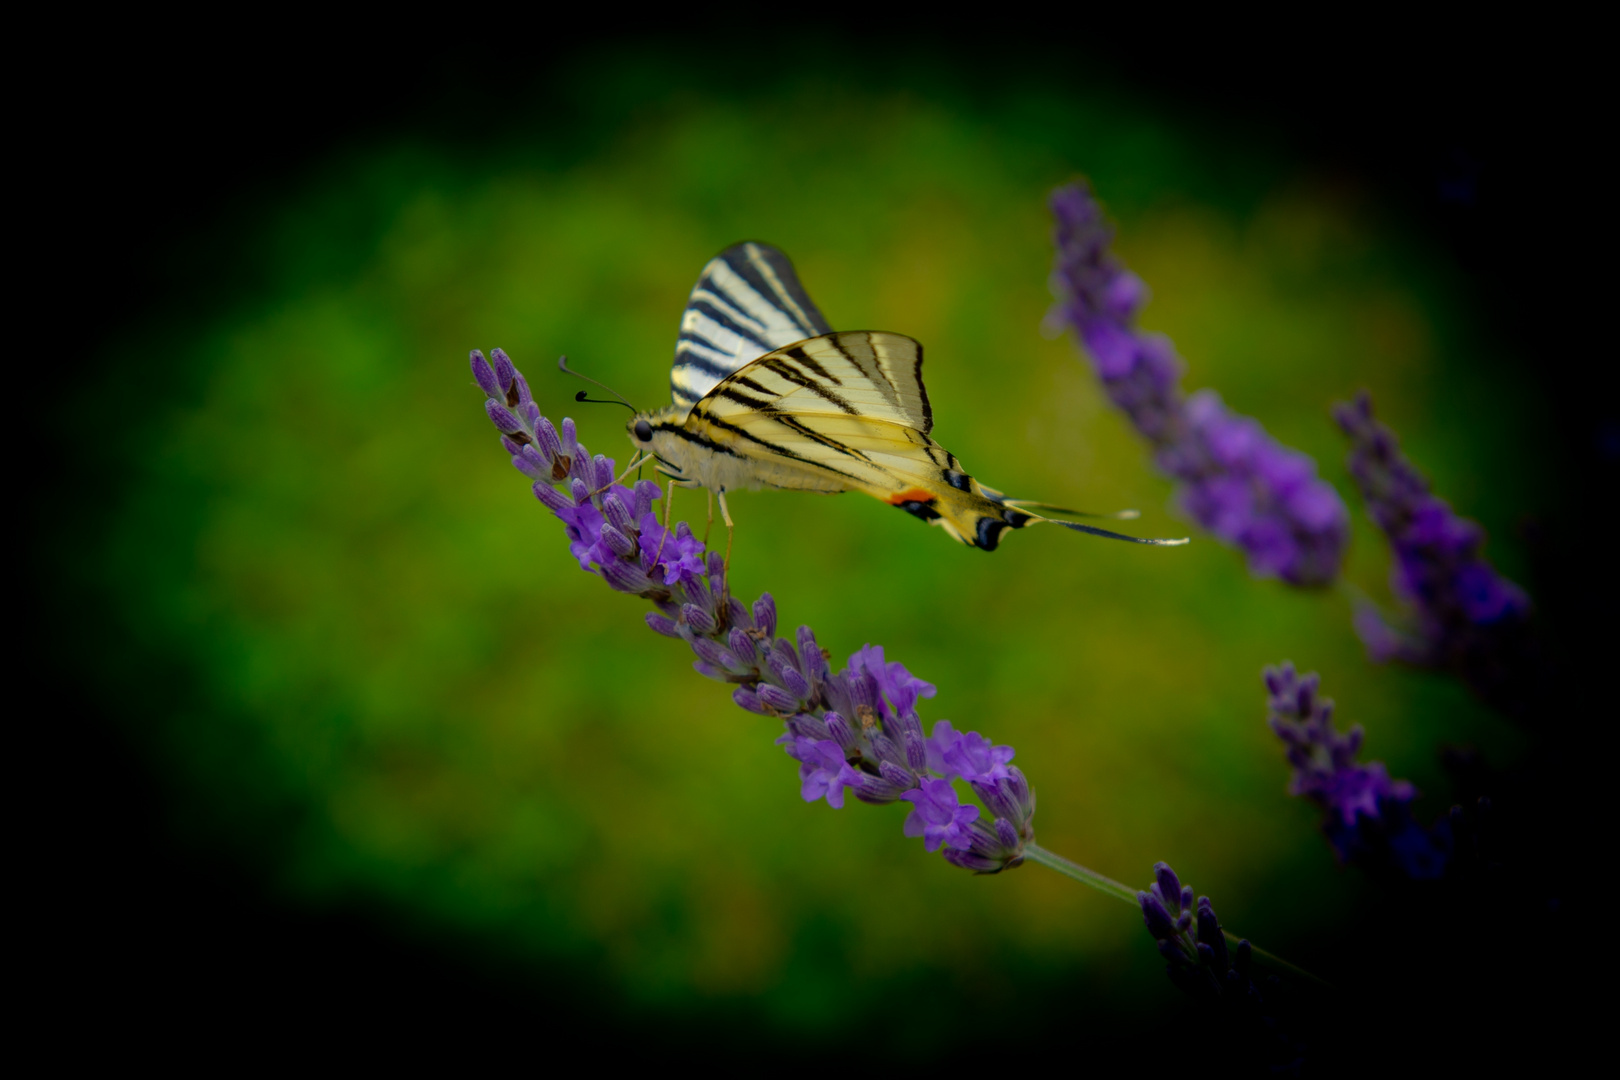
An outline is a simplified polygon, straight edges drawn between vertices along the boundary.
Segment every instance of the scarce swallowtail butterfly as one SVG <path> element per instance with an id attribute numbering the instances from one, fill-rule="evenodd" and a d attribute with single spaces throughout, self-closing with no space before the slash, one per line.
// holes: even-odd
<path id="1" fill-rule="evenodd" d="M 632 440 L 675 484 L 705 488 L 718 497 L 728 529 L 731 523 L 724 496 L 728 490 L 771 488 L 821 492 L 861 491 L 940 528 L 963 544 L 991 552 L 1007 531 L 1043 522 L 1110 538 L 1157 545 L 1181 545 L 1188 541 L 1136 538 L 1046 515 L 1092 516 L 1039 503 L 1009 499 L 970 476 L 951 453 L 930 437 L 933 415 L 922 379 L 923 346 L 905 335 L 879 331 L 832 331 L 782 252 L 764 243 L 744 242 L 726 249 L 705 266 L 684 310 L 670 376 L 671 406 L 637 414 L 626 425 Z"/>

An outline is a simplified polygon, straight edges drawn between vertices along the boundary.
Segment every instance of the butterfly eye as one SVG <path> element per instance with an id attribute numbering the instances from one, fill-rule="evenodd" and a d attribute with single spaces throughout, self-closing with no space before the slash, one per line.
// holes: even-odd
<path id="1" fill-rule="evenodd" d="M 635 422 L 633 430 L 636 439 L 641 442 L 646 442 L 650 441 L 652 434 L 652 430 L 648 421 L 644 419 L 640 419 Z"/>

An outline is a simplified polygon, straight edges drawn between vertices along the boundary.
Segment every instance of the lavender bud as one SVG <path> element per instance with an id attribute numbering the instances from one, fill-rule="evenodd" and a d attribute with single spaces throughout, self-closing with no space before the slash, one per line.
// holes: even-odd
<path id="1" fill-rule="evenodd" d="M 733 700 L 740 707 L 755 714 L 766 715 L 766 711 L 756 693 L 747 687 L 739 687 L 733 691 Z"/>
<path id="2" fill-rule="evenodd" d="M 1287 681 L 1291 681 L 1292 671 L 1292 665 L 1285 661 L 1284 664 L 1277 667 L 1264 667 L 1263 672 L 1263 680 L 1270 694 L 1274 697 L 1281 696 Z"/>
<path id="3" fill-rule="evenodd" d="M 750 612 L 741 602 L 734 597 L 727 597 L 727 610 L 730 616 L 729 620 L 732 626 L 746 630 L 752 628 L 753 622 Z"/>
<path id="4" fill-rule="evenodd" d="M 600 534 L 603 542 L 621 559 L 628 558 L 636 553 L 637 549 L 636 541 L 627 536 L 610 524 L 603 523 Z"/>
<path id="5" fill-rule="evenodd" d="M 543 481 L 533 484 L 533 492 L 536 498 L 549 509 L 560 516 L 566 511 L 570 512 L 575 508 L 575 503 L 558 491 L 548 483 Z"/>
<path id="6" fill-rule="evenodd" d="M 862 772 L 856 772 L 856 782 L 851 785 L 857 797 L 868 804 L 881 805 L 896 801 L 904 791 L 909 790 L 909 786 L 899 787 L 885 779 Z"/>
<path id="7" fill-rule="evenodd" d="M 837 711 L 828 711 L 823 715 L 823 720 L 828 730 L 829 736 L 838 743 L 847 756 L 856 747 L 856 736 L 848 723 Z"/>
<path id="8" fill-rule="evenodd" d="M 516 404 L 520 407 L 524 407 L 527 413 L 532 406 L 533 417 L 538 418 L 539 414 L 538 406 L 534 406 L 532 394 L 524 376 L 520 373 L 515 372 L 515 389 L 517 397 Z"/>
<path id="9" fill-rule="evenodd" d="M 811 695 L 811 690 L 809 685 L 802 675 L 796 669 L 783 665 L 780 675 L 786 689 L 798 699 L 807 700 Z"/>
<path id="10" fill-rule="evenodd" d="M 778 658 L 780 662 L 796 669 L 799 665 L 799 657 L 791 644 L 786 639 L 778 638 L 773 641 L 772 648 L 772 655 Z"/>
<path id="11" fill-rule="evenodd" d="M 877 699 L 877 689 L 875 681 L 866 672 L 850 672 L 847 676 L 848 693 L 857 714 L 862 707 L 875 711 Z"/>
<path id="12" fill-rule="evenodd" d="M 786 720 L 786 725 L 792 733 L 813 739 L 818 742 L 828 738 L 828 734 L 825 724 L 811 714 L 800 712 Z"/>
<path id="13" fill-rule="evenodd" d="M 548 418 L 543 417 L 535 426 L 536 439 L 540 450 L 549 463 L 563 454 L 562 444 L 555 429 Z"/>
<path id="14" fill-rule="evenodd" d="M 976 781 L 969 782 L 989 811 L 997 817 L 1005 817 L 1021 825 L 1033 816 L 1035 805 L 1034 797 L 1022 772 L 1015 766 L 1010 766 L 1007 775 L 992 782 Z"/>
<path id="15" fill-rule="evenodd" d="M 583 506 L 589 503 L 589 488 L 578 478 L 576 477 L 570 480 L 569 487 L 576 507 Z"/>
<path id="16" fill-rule="evenodd" d="M 743 666 L 751 668 L 757 666 L 758 658 L 753 641 L 743 629 L 733 626 L 728 636 L 728 644 Z"/>
<path id="17" fill-rule="evenodd" d="M 731 681 L 729 673 L 703 661 L 693 661 L 693 669 L 702 675 L 715 681 L 726 683 Z"/>
<path id="18" fill-rule="evenodd" d="M 757 687 L 757 692 L 761 701 L 779 713 L 790 714 L 798 711 L 801 703 L 798 698 L 784 690 L 768 683 L 762 683 Z"/>
<path id="19" fill-rule="evenodd" d="M 925 771 L 927 763 L 927 753 L 926 744 L 920 731 L 905 729 L 902 734 L 902 740 L 904 744 L 907 764 L 912 771 L 919 773 Z"/>
<path id="20" fill-rule="evenodd" d="M 646 592 L 652 588 L 652 582 L 639 567 L 619 559 L 611 559 L 600 565 L 601 574 L 610 586 L 619 591 L 635 594 Z M 612 527 L 604 525 L 604 534 Z"/>
<path id="21" fill-rule="evenodd" d="M 509 435 L 527 437 L 523 430 L 523 425 L 513 413 L 505 406 L 493 400 L 486 400 L 485 406 L 487 414 L 494 425 L 502 432 Z"/>
<path id="22" fill-rule="evenodd" d="M 570 474 L 584 486 L 587 491 L 595 490 L 595 470 L 586 447 L 581 442 L 577 447 L 577 452 L 571 457 Z"/>
<path id="23" fill-rule="evenodd" d="M 1154 871 L 1161 896 L 1173 914 L 1179 911 L 1182 887 L 1177 876 L 1173 870 L 1167 863 L 1161 861 L 1154 864 Z"/>
<path id="24" fill-rule="evenodd" d="M 532 480 L 549 480 L 550 467 L 532 445 L 524 445 L 517 448 L 512 457 L 512 464 Z"/>
<path id="25" fill-rule="evenodd" d="M 1006 818 L 996 818 L 994 826 L 998 842 L 1005 848 L 1015 850 L 1020 847 L 1020 838 L 1015 827 Z"/>
<path id="26" fill-rule="evenodd" d="M 1315 698 L 1319 685 L 1320 679 L 1318 673 L 1312 672 L 1299 681 L 1297 689 L 1297 709 L 1300 716 L 1305 717 L 1311 715 L 1314 710 Z"/>
<path id="27" fill-rule="evenodd" d="M 1194 902 L 1194 891 L 1190 885 L 1184 885 L 1181 890 L 1179 898 L 1179 904 L 1182 909 L 1192 909 Z"/>
<path id="28" fill-rule="evenodd" d="M 634 520 L 618 494 L 610 491 L 603 500 L 603 510 L 604 514 L 613 527 L 619 532 L 627 536 L 636 535 L 636 529 Z"/>
<path id="29" fill-rule="evenodd" d="M 1145 924 L 1151 935 L 1162 942 L 1175 936 L 1176 928 L 1170 916 L 1157 896 L 1147 891 L 1140 891 L 1137 896 L 1143 915 Z"/>
<path id="30" fill-rule="evenodd" d="M 526 420 L 527 425 L 531 430 L 541 418 L 541 413 L 538 406 L 532 401 L 518 404 L 517 409 L 518 414 Z"/>
<path id="31" fill-rule="evenodd" d="M 774 637 L 777 624 L 777 612 L 773 597 L 769 593 L 765 593 L 753 604 L 753 614 L 755 623 L 764 633 L 767 640 Z"/>
<path id="32" fill-rule="evenodd" d="M 682 618 L 687 626 L 697 634 L 712 634 L 716 625 L 711 615 L 707 611 L 692 604 L 687 604 L 682 607 Z"/>
<path id="33" fill-rule="evenodd" d="M 1197 923 L 1201 955 L 1206 945 L 1213 950 L 1220 969 L 1224 971 L 1228 965 L 1227 947 L 1217 918 L 1208 897 L 1199 897 Z"/>
<path id="34" fill-rule="evenodd" d="M 868 739 L 874 755 L 881 761 L 885 761 L 898 766 L 905 761 L 904 755 L 891 739 L 880 730 L 873 728 L 868 732 Z"/>
<path id="35" fill-rule="evenodd" d="M 576 429 L 573 419 L 565 417 L 562 422 L 561 437 L 560 435 L 562 453 L 572 457 L 578 456 L 577 451 L 578 446 Z"/>
<path id="36" fill-rule="evenodd" d="M 801 625 L 797 633 L 802 671 L 814 680 L 824 673 L 825 663 L 821 655 L 820 648 L 810 627 Z"/>
<path id="37" fill-rule="evenodd" d="M 887 781 L 902 790 L 908 790 L 916 786 L 917 780 L 909 771 L 890 761 L 885 760 L 879 762 L 879 773 Z"/>
<path id="38" fill-rule="evenodd" d="M 692 649 L 706 664 L 729 671 L 739 667 L 735 656 L 709 638 L 700 637 L 693 639 L 690 643 Z"/>
<path id="39" fill-rule="evenodd" d="M 947 846 L 941 852 L 944 858 L 953 865 L 979 873 L 994 873 L 1004 869 L 1003 864 L 1000 860 L 976 853 Z"/>
<path id="40" fill-rule="evenodd" d="M 853 712 L 853 704 L 850 698 L 847 681 L 842 674 L 835 674 L 828 677 L 823 685 L 822 694 L 829 707 L 846 715 Z"/>
<path id="41" fill-rule="evenodd" d="M 674 621 L 667 617 L 655 612 L 649 612 L 645 614 L 645 619 L 649 627 L 655 631 L 667 637 L 677 638 L 681 636 Z"/>
<path id="42" fill-rule="evenodd" d="M 493 370 L 479 349 L 470 352 L 470 362 L 472 373 L 479 386 L 489 398 L 499 398 L 504 396 Z"/>
<path id="43" fill-rule="evenodd" d="M 598 454 L 593 458 L 594 480 L 593 490 L 606 490 L 614 481 L 613 462 Z"/>
<path id="44" fill-rule="evenodd" d="M 1216 957 L 1212 948 L 1209 944 L 1202 942 L 1198 942 L 1196 946 L 1200 964 L 1206 967 L 1216 967 Z"/>
<path id="45" fill-rule="evenodd" d="M 1175 924 L 1178 932 L 1184 933 L 1192 926 L 1193 916 L 1191 911 L 1183 911 L 1176 917 Z"/>
<path id="46" fill-rule="evenodd" d="M 504 398 L 510 396 L 516 376 L 516 371 L 512 362 L 503 349 L 497 347 L 492 350 L 492 357 L 494 361 L 493 374 L 498 385 L 500 393 L 492 396 L 498 396 Z M 516 404 L 515 400 L 508 404 Z"/>

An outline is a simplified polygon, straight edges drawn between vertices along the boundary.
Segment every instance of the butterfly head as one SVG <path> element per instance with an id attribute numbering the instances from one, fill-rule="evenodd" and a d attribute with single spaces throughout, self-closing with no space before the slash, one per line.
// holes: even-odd
<path id="1" fill-rule="evenodd" d="M 658 470 L 676 479 L 686 479 L 683 468 L 686 443 L 677 433 L 682 427 L 686 410 L 667 407 L 653 412 L 637 412 L 627 422 L 625 431 L 638 452 L 652 452 L 658 460 Z"/>

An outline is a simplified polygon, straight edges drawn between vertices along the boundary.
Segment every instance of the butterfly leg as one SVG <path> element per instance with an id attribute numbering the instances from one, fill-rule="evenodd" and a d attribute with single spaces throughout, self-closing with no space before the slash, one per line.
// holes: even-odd
<path id="1" fill-rule="evenodd" d="M 727 530 L 727 546 L 722 571 L 725 593 L 729 604 L 729 565 L 732 552 L 732 546 L 734 530 L 734 524 L 730 516 L 726 502 L 724 488 L 717 494 L 723 520 Z"/>
<path id="2" fill-rule="evenodd" d="M 707 547 L 714 519 L 713 514 L 714 496 L 712 491 L 706 489 L 707 513 L 706 526 L 703 541 L 704 546 Z"/>

